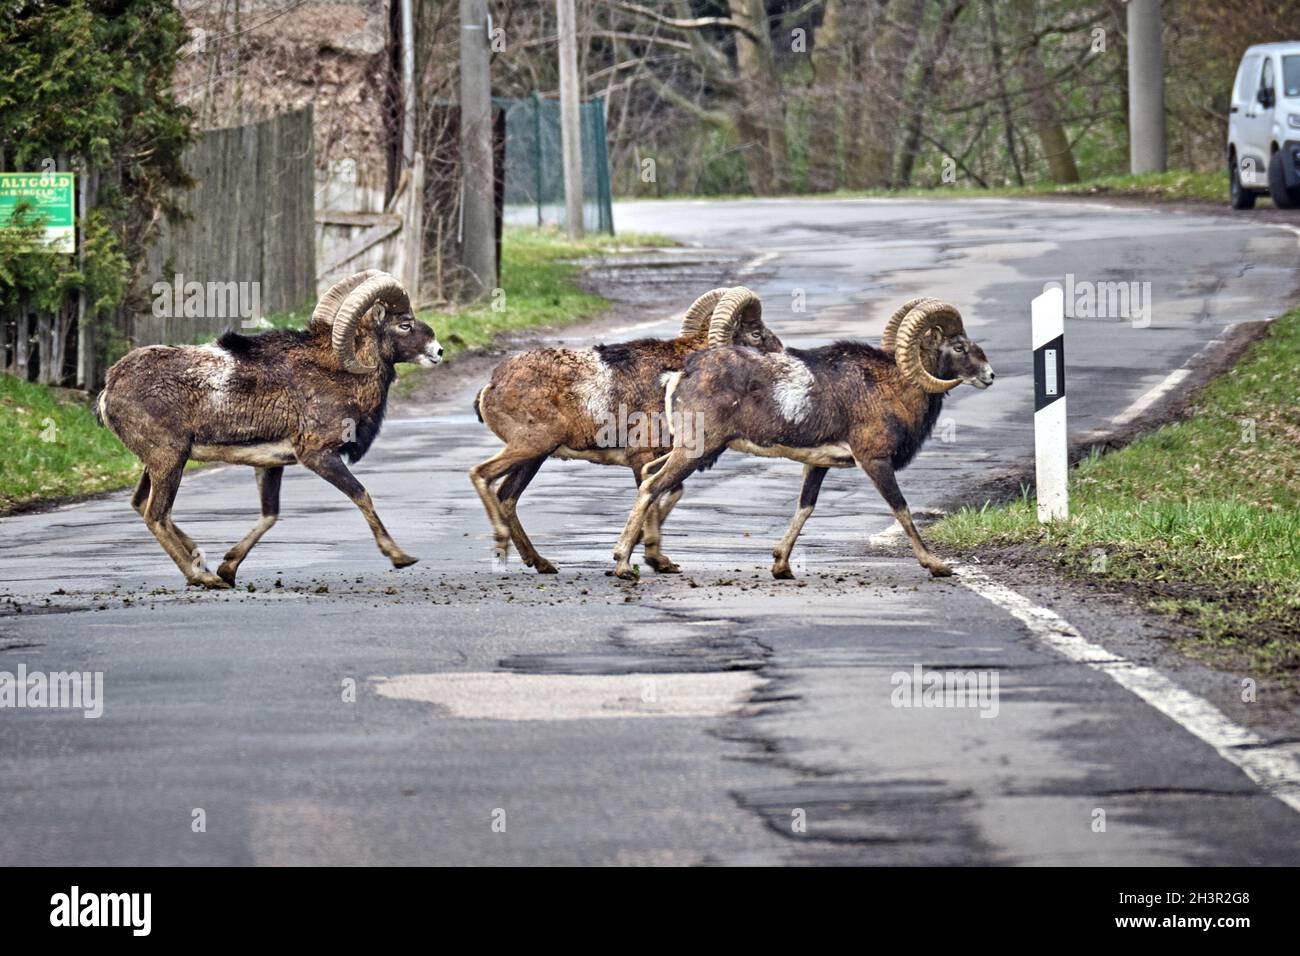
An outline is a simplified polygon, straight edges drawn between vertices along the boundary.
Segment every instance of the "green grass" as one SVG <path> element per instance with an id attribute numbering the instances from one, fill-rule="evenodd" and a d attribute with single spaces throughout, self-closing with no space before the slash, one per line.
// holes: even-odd
<path id="1" fill-rule="evenodd" d="M 573 243 L 554 230 L 508 228 L 503 239 L 502 264 L 503 295 L 477 305 L 453 311 L 431 310 L 420 312 L 420 318 L 432 324 L 449 359 L 466 350 L 490 345 L 502 333 L 521 329 L 558 326 L 594 316 L 609 304 L 605 299 L 579 290 L 576 281 L 581 267 L 568 260 L 589 256 L 610 255 L 629 248 L 670 245 L 671 241 L 661 237 L 630 234 L 615 236 L 595 234 Z"/>
<path id="2" fill-rule="evenodd" d="M 0 374 L 0 442 L 7 451 L 0 459 L 0 514 L 34 501 L 103 491 L 131 484 L 138 478 L 140 467 L 137 460 L 111 433 L 97 424 L 87 396 L 75 392 L 22 381 Z"/>
<path id="3" fill-rule="evenodd" d="M 97 425 L 87 395 L 25 382 L 0 374 L 0 438 L 8 452 L 0 463 L 0 515 L 37 501 L 102 492 L 133 484 L 139 476 L 140 464 L 109 431 Z M 425 311 L 419 316 L 433 325 L 449 359 L 469 349 L 490 345 L 500 334 L 516 329 L 558 326 L 593 316 L 609 304 L 603 298 L 580 291 L 576 282 L 581 267 L 567 260 L 587 256 L 613 254 L 629 248 L 668 245 L 670 241 L 659 237 L 626 234 L 616 237 L 596 234 L 573 244 L 554 231 L 507 229 L 503 243 L 503 308 L 495 310 L 490 302 L 455 311 Z M 309 321 L 311 307 L 266 318 L 270 326 L 300 328 Z M 400 365 L 396 395 L 409 391 L 426 371 L 414 365 Z"/>
<path id="4" fill-rule="evenodd" d="M 1073 184 L 1042 182 L 1016 186 L 979 187 L 964 179 L 952 184 L 904 189 L 848 190 L 786 198 L 951 198 L 1065 196 L 1094 197 L 1127 197 L 1157 201 L 1206 201 L 1228 205 L 1228 183 L 1226 170 L 1203 172 L 1175 170 L 1162 173 L 1097 177 Z M 717 196 L 687 196 L 666 198 L 717 199 L 741 199 L 754 197 L 745 195 L 721 195 Z M 1258 200 L 1271 206 L 1265 193 Z M 656 198 L 627 195 L 627 199 Z"/>
<path id="5" fill-rule="evenodd" d="M 1300 679 L 1300 415 L 1295 378 L 1300 367 L 1300 309 L 1274 321 L 1267 335 L 1238 364 L 1207 387 L 1183 421 L 1167 425 L 1109 454 L 1091 456 L 1070 471 L 1070 519 L 1040 526 L 1031 496 L 1006 504 L 963 509 L 939 522 L 928 532 L 936 541 L 962 550 L 1030 544 L 1063 561 L 1072 572 L 1136 586 L 1155 609 L 1177 616 L 1188 628 L 1178 644 L 1185 652 L 1221 663 L 1234 662 L 1264 669 L 1269 675 Z"/>
<path id="6" fill-rule="evenodd" d="M 1042 182 L 1016 186 L 1005 186 L 986 188 L 958 183 L 945 186 L 896 191 L 876 191 L 846 195 L 881 196 L 977 197 L 1087 196 L 1101 197 L 1116 196 L 1139 198 L 1161 201 L 1194 200 L 1228 203 L 1228 187 L 1226 171 L 1200 172 L 1178 170 L 1161 173 L 1105 176 L 1070 184 Z"/>

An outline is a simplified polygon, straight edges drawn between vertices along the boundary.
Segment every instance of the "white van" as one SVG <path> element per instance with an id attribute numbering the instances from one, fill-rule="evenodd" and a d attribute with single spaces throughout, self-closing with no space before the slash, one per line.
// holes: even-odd
<path id="1" fill-rule="evenodd" d="M 1300 41 L 1261 44 L 1250 47 L 1243 56 L 1233 89 L 1228 128 L 1228 155 L 1231 203 L 1234 209 L 1252 209 L 1258 194 L 1267 192 L 1279 208 L 1300 207 Z"/>

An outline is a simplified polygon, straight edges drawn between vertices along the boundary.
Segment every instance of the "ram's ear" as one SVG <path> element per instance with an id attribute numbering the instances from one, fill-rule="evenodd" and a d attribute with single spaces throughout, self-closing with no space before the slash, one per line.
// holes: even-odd
<path id="1" fill-rule="evenodd" d="M 924 333 L 926 339 L 932 343 L 940 343 L 944 338 L 944 331 L 937 326 L 931 326 Z"/>
<path id="2" fill-rule="evenodd" d="M 373 306 L 371 314 L 372 319 L 376 326 L 382 325 L 385 320 L 387 313 L 387 309 L 383 302 L 378 302 Z"/>

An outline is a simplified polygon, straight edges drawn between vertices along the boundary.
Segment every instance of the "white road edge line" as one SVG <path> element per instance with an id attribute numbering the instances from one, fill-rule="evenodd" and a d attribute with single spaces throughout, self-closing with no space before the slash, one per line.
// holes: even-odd
<path id="1" fill-rule="evenodd" d="M 1038 640 L 1068 659 L 1100 671 L 1212 747 L 1224 759 L 1238 767 L 1263 790 L 1300 813 L 1300 759 L 1280 745 L 1269 744 L 1257 734 L 1234 723 L 1210 702 L 1180 687 L 1156 669 L 1127 660 L 1090 641 L 1053 610 L 1037 605 L 1012 589 L 991 580 L 985 573 L 962 564 L 954 569 L 961 583 L 1022 622 Z"/>
<path id="2" fill-rule="evenodd" d="M 1170 372 L 1165 378 L 1139 397 L 1110 421 L 1113 426 L 1123 426 L 1133 421 L 1191 374 L 1191 367 L 1196 363 L 1208 357 L 1217 349 L 1225 344 L 1230 333 L 1240 323 L 1234 322 L 1226 325 L 1220 330 L 1217 337 L 1208 342 L 1190 359 L 1181 367 Z M 1264 321 L 1272 322 L 1272 318 Z"/>

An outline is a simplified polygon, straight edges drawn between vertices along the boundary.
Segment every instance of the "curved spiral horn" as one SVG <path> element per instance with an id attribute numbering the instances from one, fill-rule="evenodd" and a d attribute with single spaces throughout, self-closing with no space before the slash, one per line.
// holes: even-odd
<path id="1" fill-rule="evenodd" d="M 936 299 L 931 299 L 920 303 L 908 312 L 901 322 L 897 334 L 896 364 L 907 378 L 928 393 L 940 393 L 949 391 L 961 383 L 961 379 L 946 380 L 937 378 L 924 368 L 920 354 L 923 338 L 930 329 L 937 328 L 946 336 L 965 333 L 960 313 L 954 306 Z"/>
<path id="2" fill-rule="evenodd" d="M 729 290 L 725 286 L 707 292 L 697 298 L 683 316 L 680 336 L 693 336 L 702 332 L 707 328 L 715 306 L 721 297 Z"/>
<path id="3" fill-rule="evenodd" d="M 938 301 L 926 296 L 921 296 L 910 300 L 896 310 L 890 318 L 882 335 L 880 348 L 885 351 L 896 351 L 896 339 L 898 330 L 905 316 L 918 305 L 927 301 Z"/>
<path id="4" fill-rule="evenodd" d="M 355 328 L 360 319 L 379 301 L 392 311 L 401 313 L 410 311 L 409 296 L 399 280 L 386 273 L 379 272 L 367 278 L 351 291 L 335 315 L 331 336 L 333 352 L 340 365 L 351 373 L 361 375 L 374 371 L 378 366 L 366 366 L 357 359 L 354 342 Z"/>
<path id="5" fill-rule="evenodd" d="M 356 273 L 333 284 L 321 299 L 314 310 L 310 322 L 311 326 L 320 323 L 328 326 L 333 324 L 336 313 L 347 297 L 354 289 L 367 279 L 384 273 L 372 269 Z"/>
<path id="6" fill-rule="evenodd" d="M 709 346 L 732 344 L 739 321 L 748 314 L 762 326 L 762 310 L 761 301 L 753 291 L 743 286 L 738 286 L 726 290 L 714 308 L 709 324 L 708 341 Z"/>

